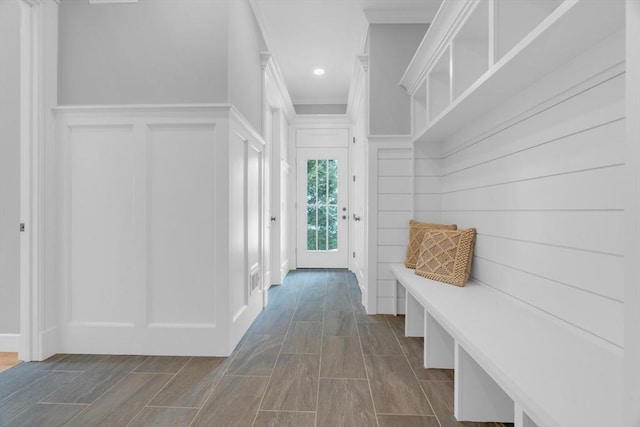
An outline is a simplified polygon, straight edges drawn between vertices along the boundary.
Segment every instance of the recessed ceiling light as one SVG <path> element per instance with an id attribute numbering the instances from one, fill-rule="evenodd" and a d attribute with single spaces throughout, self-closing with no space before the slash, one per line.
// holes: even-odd
<path id="1" fill-rule="evenodd" d="M 317 68 L 313 70 L 313 73 L 318 76 L 320 76 L 325 74 L 325 70 L 321 68 Z"/>

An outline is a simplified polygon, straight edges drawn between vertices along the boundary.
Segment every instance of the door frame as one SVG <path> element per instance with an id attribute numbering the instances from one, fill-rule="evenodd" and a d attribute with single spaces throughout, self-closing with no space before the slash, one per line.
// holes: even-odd
<path id="1" fill-rule="evenodd" d="M 297 232 L 297 251 L 296 256 L 298 265 L 305 264 L 304 268 L 350 268 L 349 254 L 351 233 L 350 218 L 351 213 L 349 175 L 350 171 L 349 146 L 304 147 L 297 147 L 297 162 L 296 166 L 298 182 L 296 184 L 296 196 L 299 206 L 295 220 Z M 338 194 L 336 218 L 338 230 L 338 242 L 337 251 L 309 251 L 306 246 L 307 229 L 307 203 L 305 199 L 308 186 L 307 175 L 302 173 L 307 169 L 307 160 L 320 159 L 328 159 L 338 159 L 337 181 L 339 190 Z"/>
<path id="2" fill-rule="evenodd" d="M 348 129 L 348 136 L 350 145 L 353 137 L 353 124 L 351 118 L 345 114 L 310 114 L 308 115 L 297 115 L 294 120 L 290 122 L 288 143 L 289 149 L 289 164 L 292 165 L 289 177 L 289 208 L 288 215 L 290 219 L 297 218 L 297 209 L 298 209 L 296 189 L 297 185 L 297 167 L 292 166 L 297 164 L 296 141 L 297 129 Z M 298 231 L 297 227 L 291 227 L 289 235 L 289 253 L 290 269 L 294 270 L 298 268 L 297 261 L 297 247 Z M 351 252 L 353 243 L 350 235 L 349 240 L 349 252 Z"/>
<path id="3" fill-rule="evenodd" d="M 19 359 L 24 361 L 41 360 L 48 355 L 43 343 L 45 317 L 43 295 L 45 259 L 44 255 L 45 187 L 45 152 L 46 142 L 55 136 L 55 127 L 52 110 L 57 104 L 57 54 L 58 0 L 17 0 L 21 8 L 20 49 L 20 100 L 20 222 L 25 224 L 25 230 L 20 237 L 20 330 Z M 58 298 L 54 292 L 53 298 Z"/>

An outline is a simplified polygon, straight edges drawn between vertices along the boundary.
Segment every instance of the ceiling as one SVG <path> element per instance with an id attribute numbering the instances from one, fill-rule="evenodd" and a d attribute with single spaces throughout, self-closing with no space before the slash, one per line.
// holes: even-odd
<path id="1" fill-rule="evenodd" d="M 256 17 L 265 37 L 265 42 L 280 68 L 293 104 L 346 104 L 356 55 L 364 53 L 368 23 L 402 23 L 431 22 L 442 0 L 251 0 Z M 322 68 L 327 72 L 322 76 L 315 76 L 312 71 L 316 68 Z"/>

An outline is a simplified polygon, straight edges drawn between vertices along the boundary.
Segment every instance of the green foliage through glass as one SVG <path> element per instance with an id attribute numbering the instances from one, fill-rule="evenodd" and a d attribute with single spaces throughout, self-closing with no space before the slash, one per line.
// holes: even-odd
<path id="1" fill-rule="evenodd" d="M 338 250 L 338 185 L 337 181 L 338 169 L 338 161 L 333 159 L 315 159 L 307 161 L 307 250 L 316 251 L 323 251 Z"/>

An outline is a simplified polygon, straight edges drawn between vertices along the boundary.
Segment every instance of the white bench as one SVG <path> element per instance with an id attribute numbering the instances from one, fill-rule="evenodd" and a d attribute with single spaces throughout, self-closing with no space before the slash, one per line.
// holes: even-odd
<path id="1" fill-rule="evenodd" d="M 424 336 L 424 368 L 455 368 L 455 398 L 454 414 L 459 421 L 481 421 L 514 422 L 516 427 L 606 427 L 623 426 L 623 353 L 584 332 L 576 330 L 557 319 L 486 285 L 471 281 L 462 288 L 422 278 L 402 265 L 393 265 L 391 269 L 399 284 L 406 289 L 406 309 L 405 330 L 406 336 Z"/>

